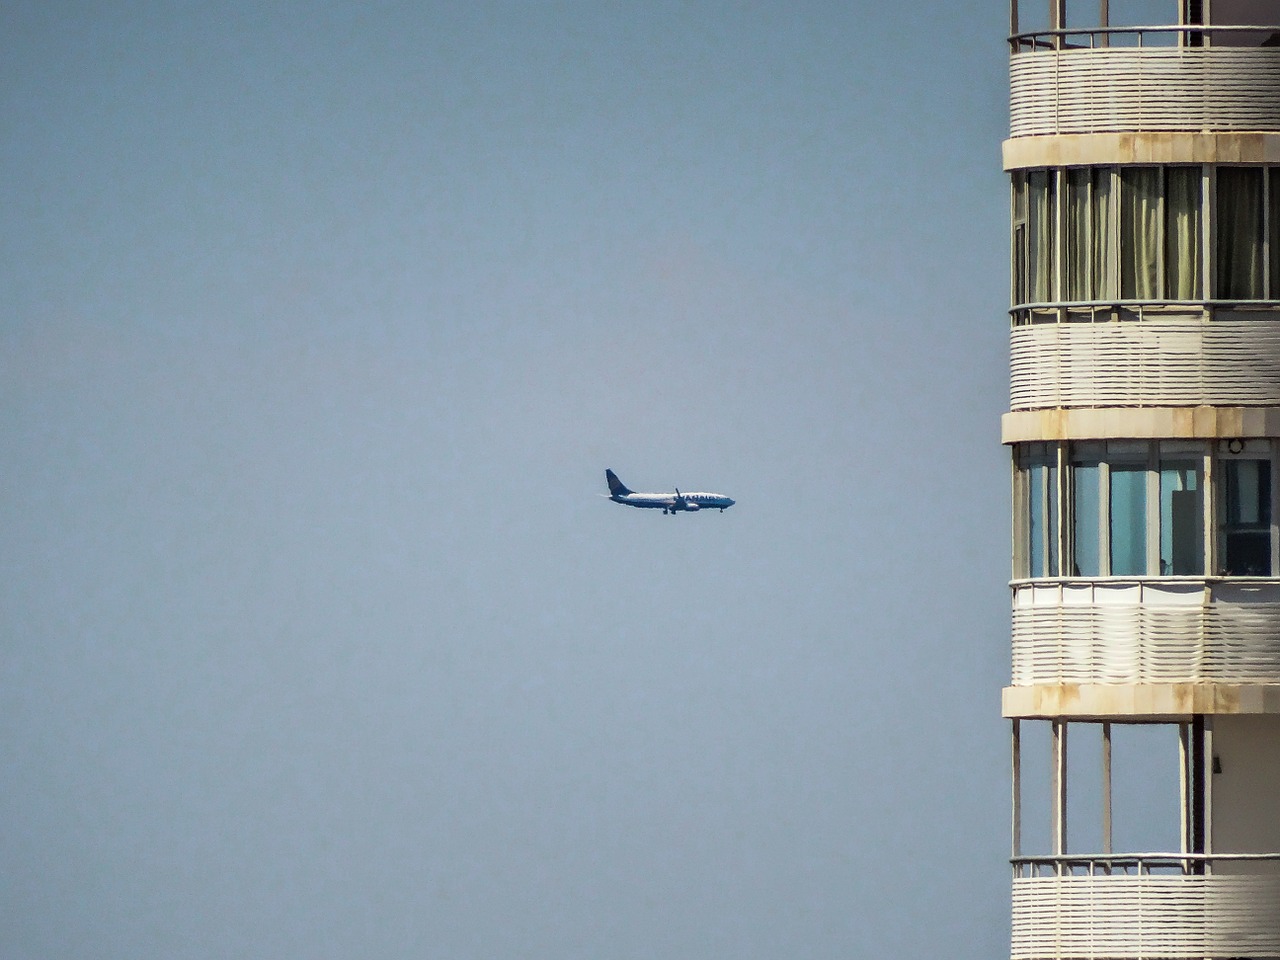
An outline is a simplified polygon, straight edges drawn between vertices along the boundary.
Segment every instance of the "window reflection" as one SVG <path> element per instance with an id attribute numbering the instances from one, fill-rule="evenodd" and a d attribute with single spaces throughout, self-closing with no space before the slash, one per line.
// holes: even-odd
<path id="1" fill-rule="evenodd" d="M 1267 460 L 1240 459 L 1223 461 L 1223 470 L 1225 491 L 1223 524 L 1224 574 L 1231 576 L 1269 576 L 1271 572 L 1271 463 Z"/>
<path id="2" fill-rule="evenodd" d="M 1092 577 L 1101 575 L 1099 540 L 1100 524 L 1100 464 L 1096 461 L 1078 461 L 1073 463 L 1072 474 L 1072 529 L 1073 557 L 1072 576 Z"/>
<path id="3" fill-rule="evenodd" d="M 1273 448 L 1270 441 L 1252 440 L 1215 446 L 1195 441 L 1040 443 L 1017 446 L 1015 538 L 1018 560 L 1015 576 L 1036 578 L 1063 576 L 1080 578 L 1167 576 L 1273 576 L 1276 531 L 1273 526 Z M 1206 457 L 1214 455 L 1213 479 L 1206 490 Z M 1214 543 L 1205 543 L 1208 529 L 1217 529 Z M 1210 552 L 1216 557 L 1212 570 L 1207 563 Z"/>
<path id="4" fill-rule="evenodd" d="M 1199 575 L 1204 573 L 1202 467 L 1200 460 L 1162 460 L 1160 467 L 1160 574 L 1176 576 Z"/>
<path id="5" fill-rule="evenodd" d="M 1041 462 L 1033 465 L 1030 471 L 1031 498 L 1030 507 L 1030 575 L 1034 577 L 1057 575 L 1057 498 L 1056 463 Z"/>
<path id="6" fill-rule="evenodd" d="M 1110 572 L 1112 576 L 1131 576 L 1147 574 L 1146 550 L 1147 540 L 1147 468 L 1145 464 L 1113 464 L 1109 470 Z"/>
<path id="7" fill-rule="evenodd" d="M 1058 502 L 1059 490 L 1056 446 L 1047 444 L 1032 444 L 1023 450 L 1020 460 L 1020 488 L 1024 511 L 1021 526 L 1021 547 L 1020 576 L 1041 577 L 1058 575 Z"/>

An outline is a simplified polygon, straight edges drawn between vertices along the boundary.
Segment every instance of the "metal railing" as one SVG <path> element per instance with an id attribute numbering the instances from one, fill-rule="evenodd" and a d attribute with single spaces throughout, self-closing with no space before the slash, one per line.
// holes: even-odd
<path id="1" fill-rule="evenodd" d="M 1182 310 L 1189 312 L 1199 311 L 1211 321 L 1218 310 L 1236 310 L 1261 314 L 1268 312 L 1280 312 L 1280 299 L 1205 299 L 1185 300 L 1163 299 L 1113 299 L 1099 300 L 1075 300 L 1017 303 L 1008 309 L 1012 326 L 1023 326 L 1038 323 L 1071 322 L 1108 322 L 1117 316 L 1124 319 L 1143 320 L 1147 312 L 1163 317 L 1171 311 Z"/>
<path id="2" fill-rule="evenodd" d="M 1273 38 L 1280 42 L 1280 27 L 1169 27 L 1097 28 L 1092 31 L 1053 30 L 1014 36 L 1010 68 L 1010 135 L 1014 138 L 1050 135 L 1158 132 L 1280 133 L 1280 45 L 1272 46 Z M 1137 42 L 1126 46 L 1127 36 Z"/>
<path id="3" fill-rule="evenodd" d="M 1230 46 L 1280 46 L 1280 25 L 1143 25 L 1139 26 L 1109 26 L 1105 27 L 1046 29 L 1015 34 L 1008 38 L 1012 54 L 1049 50 L 1107 49 L 1115 47 L 1187 46 L 1196 47 L 1212 44 L 1213 38 L 1242 40 L 1256 37 L 1257 43 L 1235 43 Z M 1165 42 L 1151 43 L 1151 37 L 1158 37 Z"/>
<path id="4" fill-rule="evenodd" d="M 1066 958 L 1241 957 L 1280 958 L 1280 854 L 1201 855 L 1157 853 L 1014 858 L 1015 876 L 1012 885 L 1010 960 L 1042 960 L 1047 957 Z M 1050 875 L 1018 875 L 1016 870 L 1051 870 Z M 1211 872 L 1217 864 L 1223 872 Z"/>
<path id="5" fill-rule="evenodd" d="M 1144 876 L 1167 875 L 1190 876 L 1211 875 L 1214 864 L 1251 864 L 1280 863 L 1280 853 L 1209 854 L 1144 852 L 1123 854 L 1075 854 L 1010 857 L 1014 878 L 1089 876 Z"/>

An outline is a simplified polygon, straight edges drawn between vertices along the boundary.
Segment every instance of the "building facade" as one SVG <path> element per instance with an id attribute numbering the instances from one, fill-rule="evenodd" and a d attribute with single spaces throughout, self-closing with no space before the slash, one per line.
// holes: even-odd
<path id="1" fill-rule="evenodd" d="M 1012 958 L 1280 957 L 1280 0 L 1011 0 L 1011 134 L 1002 152 L 1011 183 L 1011 392 L 1001 431 L 1013 463 L 1012 677 L 1002 707 L 1012 726 Z M 1153 848 L 1140 842 L 1167 812 L 1168 840 Z M 1135 770 L 1164 769 L 1169 775 L 1132 783 Z"/>

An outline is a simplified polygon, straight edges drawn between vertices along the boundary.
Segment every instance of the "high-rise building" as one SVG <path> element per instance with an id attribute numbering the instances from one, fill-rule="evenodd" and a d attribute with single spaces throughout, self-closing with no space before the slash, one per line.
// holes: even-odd
<path id="1" fill-rule="evenodd" d="M 1012 679 L 1002 698 L 1012 729 L 1012 958 L 1280 957 L 1280 0 L 1011 0 L 1011 134 L 1002 151 L 1011 180 L 1011 404 L 1001 429 L 1013 461 Z"/>

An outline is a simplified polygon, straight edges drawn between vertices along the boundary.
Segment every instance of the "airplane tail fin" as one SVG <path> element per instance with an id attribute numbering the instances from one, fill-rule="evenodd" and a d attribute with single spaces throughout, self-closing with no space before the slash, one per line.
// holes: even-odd
<path id="1" fill-rule="evenodd" d="M 606 469 L 605 474 L 611 496 L 624 496 L 633 492 L 622 483 L 611 469 Z"/>

